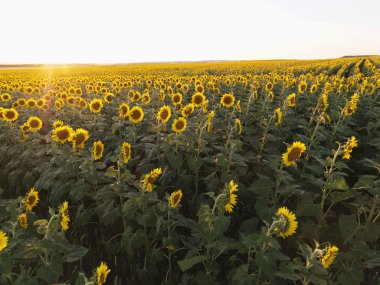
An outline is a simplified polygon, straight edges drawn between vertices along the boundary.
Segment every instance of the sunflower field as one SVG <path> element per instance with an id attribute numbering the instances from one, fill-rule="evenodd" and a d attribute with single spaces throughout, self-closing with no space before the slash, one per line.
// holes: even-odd
<path id="1" fill-rule="evenodd" d="M 77 285 L 126 284 L 319 284 L 380 284 L 380 57 L 355 57 L 329 60 L 301 61 L 259 61 L 147 64 L 16 69 L 0 69 L 0 284 L 73 284 Z"/>

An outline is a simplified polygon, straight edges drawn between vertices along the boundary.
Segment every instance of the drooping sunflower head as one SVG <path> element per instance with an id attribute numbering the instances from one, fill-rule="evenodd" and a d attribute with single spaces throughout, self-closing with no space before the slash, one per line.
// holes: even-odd
<path id="1" fill-rule="evenodd" d="M 233 212 L 234 206 L 236 206 L 237 202 L 237 194 L 234 193 L 238 191 L 238 185 L 232 180 L 231 180 L 228 186 L 227 191 L 227 201 L 225 205 L 225 211 L 229 213 Z"/>
<path id="2" fill-rule="evenodd" d="M 129 105 L 125 103 L 121 103 L 123 104 L 120 104 L 119 109 L 119 116 L 123 118 L 124 118 L 128 117 L 130 109 Z"/>
<path id="3" fill-rule="evenodd" d="M 71 141 L 71 139 L 74 134 L 74 132 L 72 128 L 68 126 L 62 126 L 54 129 L 52 135 L 52 139 L 57 142 L 64 143 L 68 141 Z"/>
<path id="4" fill-rule="evenodd" d="M 206 100 L 205 95 L 202 93 L 199 92 L 195 93 L 192 97 L 192 104 L 196 107 L 202 107 L 204 104 Z"/>
<path id="5" fill-rule="evenodd" d="M 194 104 L 192 103 L 190 103 L 188 104 L 182 108 L 181 113 L 184 118 L 186 118 L 193 113 L 194 109 Z"/>
<path id="6" fill-rule="evenodd" d="M 78 128 L 73 134 L 71 140 L 73 144 L 73 148 L 80 148 L 80 149 L 84 148 L 85 141 L 86 142 L 89 138 L 89 136 L 88 131 L 81 128 Z"/>
<path id="7" fill-rule="evenodd" d="M 135 106 L 130 109 L 129 116 L 130 121 L 134 123 L 138 123 L 142 121 L 144 117 L 144 113 L 142 108 L 138 106 Z"/>
<path id="8" fill-rule="evenodd" d="M 274 112 L 274 118 L 275 116 L 274 121 L 276 126 L 280 125 L 282 122 L 282 113 L 281 108 L 276 108 Z"/>
<path id="9" fill-rule="evenodd" d="M 69 223 L 70 221 L 68 207 L 68 202 L 66 201 L 61 205 L 60 209 L 61 217 L 61 223 L 60 221 L 62 231 L 67 231 L 69 228 Z"/>
<path id="10" fill-rule="evenodd" d="M 121 151 L 123 159 L 123 163 L 128 163 L 129 159 L 130 161 L 131 155 L 131 145 L 127 142 L 125 142 L 122 144 Z"/>
<path id="11" fill-rule="evenodd" d="M 229 108 L 233 106 L 235 101 L 235 96 L 232 94 L 227 93 L 225 94 L 221 97 L 220 104 L 225 107 Z"/>
<path id="12" fill-rule="evenodd" d="M 162 123 L 167 123 L 171 116 L 171 108 L 169 106 L 165 105 L 166 106 L 162 106 L 157 114 L 157 120 L 161 122 Z"/>
<path id="13" fill-rule="evenodd" d="M 287 148 L 287 152 L 282 155 L 282 160 L 286 167 L 291 166 L 296 164 L 296 161 L 302 154 L 306 149 L 306 145 L 304 143 L 297 141 Z"/>
<path id="14" fill-rule="evenodd" d="M 19 115 L 16 109 L 12 108 L 8 108 L 10 109 L 3 109 L 2 114 L 2 118 L 6 121 L 12 122 L 18 119 Z"/>
<path id="15" fill-rule="evenodd" d="M 349 138 L 344 146 L 343 153 L 343 158 L 349 160 L 351 158 L 351 154 L 353 150 L 353 148 L 358 147 L 358 141 L 355 136 L 351 136 L 353 137 Z"/>
<path id="16" fill-rule="evenodd" d="M 179 119 L 175 119 L 172 125 L 172 128 L 174 132 L 179 133 L 183 132 L 186 128 L 187 126 L 187 122 L 185 118 L 181 117 L 177 118 Z"/>
<path id="17" fill-rule="evenodd" d="M 337 254 L 339 250 L 339 248 L 334 245 L 333 246 L 329 246 L 324 250 L 324 254 L 321 259 L 321 262 L 324 268 L 327 269 L 329 268 L 336 257 Z"/>
<path id="18" fill-rule="evenodd" d="M 26 229 L 28 227 L 28 223 L 26 214 L 25 213 L 21 213 L 20 215 L 19 213 L 18 219 L 19 225 L 22 229 Z"/>
<path id="19" fill-rule="evenodd" d="M 100 99 L 93 99 L 90 103 L 89 105 L 90 109 L 91 112 L 94 113 L 99 113 L 101 110 L 103 106 L 103 101 Z"/>
<path id="20" fill-rule="evenodd" d="M 26 197 L 23 199 L 22 203 L 24 204 L 25 208 L 27 211 L 31 211 L 38 203 L 39 201 L 39 197 L 38 193 L 35 188 L 31 188 L 29 192 L 28 192 Z"/>
<path id="21" fill-rule="evenodd" d="M 96 141 L 95 143 L 94 141 L 93 148 L 93 158 L 94 160 L 98 160 L 102 158 L 103 157 L 104 145 L 102 142 L 103 141 Z"/>
<path id="22" fill-rule="evenodd" d="M 278 209 L 275 215 L 276 216 L 274 222 L 273 226 L 274 230 L 275 233 L 283 238 L 289 237 L 295 233 L 298 226 L 298 221 L 297 223 L 295 214 L 290 211 L 285 207 L 283 207 Z"/>
<path id="23" fill-rule="evenodd" d="M 155 182 L 162 173 L 162 169 L 160 168 L 155 168 L 157 169 L 153 169 L 150 173 L 146 174 L 142 180 L 141 181 L 142 187 L 144 191 L 150 192 L 154 189 L 153 188 Z"/>
<path id="24" fill-rule="evenodd" d="M 0 231 L 0 252 L 4 250 L 4 248 L 6 248 L 8 244 L 8 238 L 6 233 L 1 230 Z"/>
<path id="25" fill-rule="evenodd" d="M 180 202 L 182 198 L 183 194 L 181 190 L 178 190 L 174 192 L 170 195 L 169 200 L 171 208 L 176 208 Z"/>
<path id="26" fill-rule="evenodd" d="M 102 285 L 106 283 L 106 281 L 107 277 L 111 270 L 110 270 L 106 264 L 107 263 L 101 262 L 100 266 L 96 268 L 98 269 L 96 270 L 97 274 L 97 285 Z"/>
<path id="27" fill-rule="evenodd" d="M 31 131 L 39 131 L 42 127 L 43 124 L 41 119 L 38 117 L 34 116 L 29 118 L 26 123 Z"/>

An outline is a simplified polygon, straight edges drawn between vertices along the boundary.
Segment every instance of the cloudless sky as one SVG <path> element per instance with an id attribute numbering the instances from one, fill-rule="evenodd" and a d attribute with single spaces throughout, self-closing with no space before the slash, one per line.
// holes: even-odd
<path id="1" fill-rule="evenodd" d="M 380 0 L 257 0 L 103 0 L 5 0 L 1 2 L 0 25 L 0 63 L 117 63 L 163 61 L 270 59 L 287 58 L 291 59 L 328 58 L 339 57 L 345 55 L 380 54 Z"/>

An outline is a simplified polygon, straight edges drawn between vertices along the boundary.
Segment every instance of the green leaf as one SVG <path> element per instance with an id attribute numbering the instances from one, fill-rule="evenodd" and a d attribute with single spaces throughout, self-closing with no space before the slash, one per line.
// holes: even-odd
<path id="1" fill-rule="evenodd" d="M 201 262 L 209 259 L 209 256 L 203 255 L 199 256 L 196 256 L 191 258 L 185 259 L 181 261 L 178 261 L 178 263 L 180 267 L 182 272 L 184 272 L 191 268 L 195 265 Z"/>
<path id="2" fill-rule="evenodd" d="M 344 177 L 342 176 L 338 176 L 333 178 L 329 181 L 325 187 L 326 189 L 335 190 L 348 190 L 349 188 L 349 187 Z"/>
<path id="3" fill-rule="evenodd" d="M 76 245 L 71 248 L 69 253 L 64 257 L 64 260 L 67 262 L 73 262 L 79 260 L 86 255 L 89 250 L 87 248 L 80 246 Z"/>

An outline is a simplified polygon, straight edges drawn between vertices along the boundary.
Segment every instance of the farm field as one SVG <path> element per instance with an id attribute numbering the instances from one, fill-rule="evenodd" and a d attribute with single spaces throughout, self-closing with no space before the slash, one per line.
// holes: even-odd
<path id="1" fill-rule="evenodd" d="M 0 284 L 88 284 L 196 284 L 380 284 L 380 56 L 316 60 L 241 61 L 83 66 L 57 66 L 44 68 L 0 69 Z"/>

